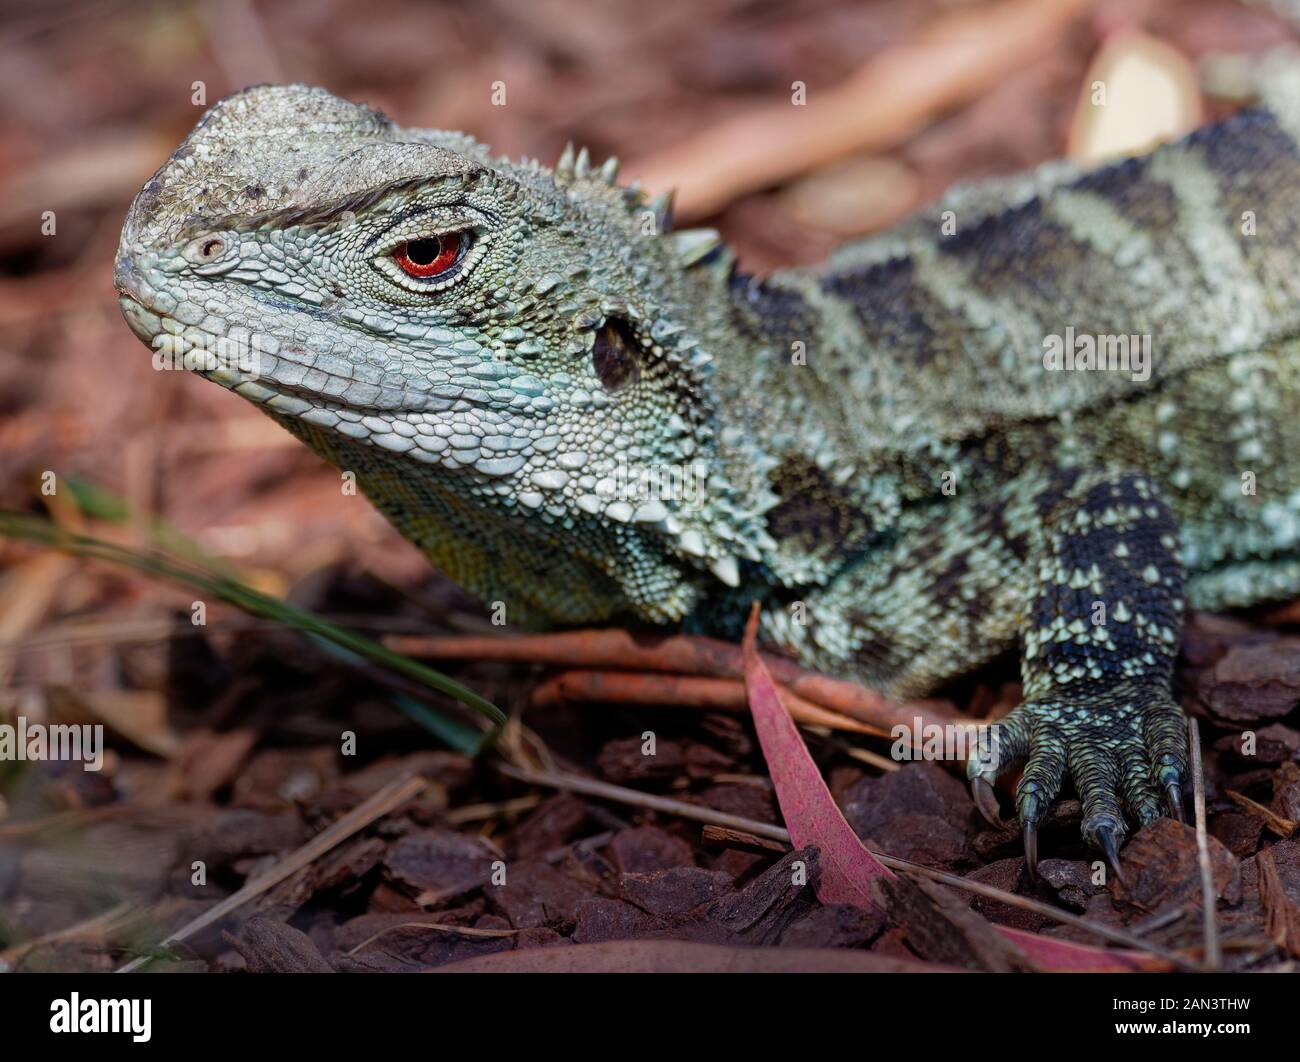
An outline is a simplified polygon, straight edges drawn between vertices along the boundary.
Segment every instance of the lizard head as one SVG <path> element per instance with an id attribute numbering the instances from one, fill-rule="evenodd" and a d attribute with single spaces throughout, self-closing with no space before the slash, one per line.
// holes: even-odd
<path id="1" fill-rule="evenodd" d="M 555 169 L 493 158 L 486 148 L 460 133 L 401 129 L 379 113 L 306 86 L 252 88 L 217 103 L 136 198 L 123 228 L 115 279 L 131 330 L 154 349 L 155 367 L 193 370 L 255 403 L 345 472 L 446 573 L 511 615 L 583 623 L 628 612 L 657 622 L 679 618 L 715 587 L 738 584 L 741 560 L 759 561 L 765 548 L 762 472 L 724 437 L 710 380 L 713 357 L 728 332 L 713 321 L 730 265 L 714 235 L 666 232 L 667 208 L 615 183 L 615 163 L 596 168 L 569 149 Z"/>

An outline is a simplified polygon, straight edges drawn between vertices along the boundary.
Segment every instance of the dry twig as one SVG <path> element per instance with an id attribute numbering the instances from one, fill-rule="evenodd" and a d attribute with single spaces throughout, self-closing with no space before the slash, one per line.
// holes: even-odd
<path id="1" fill-rule="evenodd" d="M 1194 791 L 1195 821 L 1200 874 L 1204 924 L 1204 964 L 1207 969 L 1216 970 L 1221 966 L 1221 955 L 1216 917 L 1217 900 L 1208 846 L 1203 769 L 1198 726 L 1195 717 L 1189 717 L 1188 723 Z"/>

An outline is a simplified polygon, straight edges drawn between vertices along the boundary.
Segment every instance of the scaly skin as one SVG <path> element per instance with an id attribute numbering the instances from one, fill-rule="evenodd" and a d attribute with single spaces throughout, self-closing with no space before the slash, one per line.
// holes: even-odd
<path id="1" fill-rule="evenodd" d="M 200 363 L 197 370 L 253 402 L 358 482 L 384 514 L 442 570 L 521 623 L 592 623 L 632 618 L 733 635 L 749 599 L 762 599 L 765 633 L 816 665 L 902 696 L 922 694 L 1018 644 L 1026 699 L 1002 725 L 1001 759 L 972 760 L 971 779 L 983 807 L 999 770 L 1024 760 L 1017 801 L 1032 865 L 1036 827 L 1069 772 L 1084 804 L 1084 835 L 1112 856 L 1130 825 L 1179 808 L 1187 757 L 1182 716 L 1169 691 L 1185 602 L 1223 608 L 1300 592 L 1300 270 L 1299 94 L 1283 70 L 1261 108 L 1146 157 L 1081 176 L 1058 164 L 1012 182 L 958 192 L 893 233 L 845 249 L 824 269 L 744 277 L 714 232 L 670 232 L 667 205 L 615 184 L 615 168 L 567 152 L 555 169 L 498 159 L 463 134 L 398 128 L 374 112 L 306 86 L 252 88 L 218 103 L 137 197 L 124 226 L 116 275 L 126 321 L 157 355 L 255 353 L 258 364 Z M 1072 327 L 1077 334 L 1150 336 L 1150 371 L 1055 370 L 1044 361 L 1044 341 Z M 433 279 L 407 275 L 402 262 L 423 264 L 447 251 Z"/>

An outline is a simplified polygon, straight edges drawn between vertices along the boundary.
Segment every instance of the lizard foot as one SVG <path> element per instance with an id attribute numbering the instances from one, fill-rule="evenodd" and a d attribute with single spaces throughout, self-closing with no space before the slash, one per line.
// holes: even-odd
<path id="1" fill-rule="evenodd" d="M 1085 689 L 1054 692 L 1022 703 L 996 725 L 995 737 L 967 762 L 967 770 L 976 804 L 987 818 L 996 813 L 992 784 L 1016 762 L 1025 764 L 1016 791 L 1016 803 L 1024 837 L 1025 855 L 1031 877 L 1036 873 L 1038 825 L 1057 796 L 1067 771 L 1081 800 L 1084 814 L 1082 832 L 1086 842 L 1102 851 L 1116 876 L 1123 878 L 1118 853 L 1129 831 L 1125 813 L 1141 825 L 1167 813 L 1183 820 L 1182 785 L 1187 773 L 1187 739 L 1183 713 L 1165 688 L 1141 680 Z"/>

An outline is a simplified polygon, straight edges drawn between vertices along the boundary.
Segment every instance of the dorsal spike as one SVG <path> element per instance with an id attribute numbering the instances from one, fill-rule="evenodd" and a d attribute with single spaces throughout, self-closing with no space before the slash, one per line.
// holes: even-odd
<path id="1" fill-rule="evenodd" d="M 555 173 L 558 178 L 569 180 L 574 176 L 574 165 L 575 159 L 573 142 L 569 141 L 566 145 L 555 167 Z"/>
<path id="2" fill-rule="evenodd" d="M 610 156 L 601 167 L 599 172 L 602 179 L 611 184 L 615 183 L 619 169 L 619 159 L 615 156 Z"/>
<path id="3" fill-rule="evenodd" d="M 657 231 L 662 234 L 672 231 L 672 215 L 675 190 L 670 189 L 656 196 L 649 201 L 648 206 L 655 216 Z"/>
<path id="4" fill-rule="evenodd" d="M 590 170 L 590 155 L 587 148 L 583 147 L 578 153 L 577 157 L 574 164 L 574 176 L 578 178 L 583 178 L 589 176 Z"/>
<path id="5" fill-rule="evenodd" d="M 725 246 L 722 237 L 716 229 L 708 228 L 693 228 L 671 233 L 671 239 L 679 261 L 685 268 L 694 265 Z"/>
<path id="6" fill-rule="evenodd" d="M 726 555 L 713 560 L 709 566 L 714 575 L 726 585 L 734 588 L 740 586 L 740 579 L 738 563 L 734 556 Z"/>

